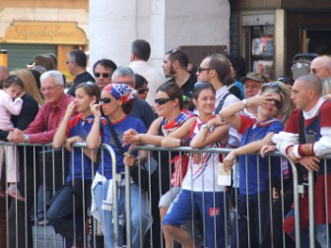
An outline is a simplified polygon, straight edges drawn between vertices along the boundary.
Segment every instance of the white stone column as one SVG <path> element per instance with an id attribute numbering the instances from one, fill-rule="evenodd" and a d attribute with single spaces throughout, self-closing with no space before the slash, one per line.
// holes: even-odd
<path id="1" fill-rule="evenodd" d="M 225 45 L 229 48 L 230 38 L 229 34 L 230 30 L 229 22 L 230 20 L 230 6 L 228 0 L 210 0 L 206 1 L 196 0 L 166 0 L 165 11 L 165 49 L 166 51 L 182 45 Z"/>
<path id="2" fill-rule="evenodd" d="M 90 0 L 89 7 L 89 34 L 90 66 L 91 68 L 96 61 L 103 58 L 107 58 L 112 60 L 119 66 L 127 66 L 130 61 L 131 42 L 137 38 L 137 0 Z"/>

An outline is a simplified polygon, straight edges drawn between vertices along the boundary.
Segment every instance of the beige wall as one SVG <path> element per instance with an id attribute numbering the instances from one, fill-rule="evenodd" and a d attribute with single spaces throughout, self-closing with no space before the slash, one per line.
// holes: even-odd
<path id="1" fill-rule="evenodd" d="M 1 0 L 0 3 L 0 10 L 7 7 L 22 8 L 57 8 L 62 9 L 60 8 L 71 9 L 83 9 L 87 11 L 88 11 L 89 1 L 90 0 L 55 0 L 57 1 L 51 0 L 53 1 L 45 0 L 15 0 L 5 1 Z"/>

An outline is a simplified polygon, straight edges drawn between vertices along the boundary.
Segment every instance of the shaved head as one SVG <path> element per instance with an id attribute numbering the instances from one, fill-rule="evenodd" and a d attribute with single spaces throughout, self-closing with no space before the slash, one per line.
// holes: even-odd
<path id="1" fill-rule="evenodd" d="M 331 57 L 327 56 L 321 56 L 316 58 L 311 62 L 311 63 L 310 67 L 311 73 L 316 75 L 317 76 L 321 79 L 331 78 Z"/>
<path id="2" fill-rule="evenodd" d="M 316 94 L 317 96 L 321 96 L 323 87 L 322 86 L 322 82 L 320 78 L 313 74 L 309 74 L 302 76 L 297 79 L 296 82 L 300 82 L 305 89 L 308 90 L 313 90 Z"/>

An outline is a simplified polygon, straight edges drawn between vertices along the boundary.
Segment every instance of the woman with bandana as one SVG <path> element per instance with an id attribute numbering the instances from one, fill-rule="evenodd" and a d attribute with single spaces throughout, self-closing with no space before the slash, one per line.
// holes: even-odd
<path id="1" fill-rule="evenodd" d="M 131 128 L 135 130 L 139 133 L 144 133 L 146 130 L 142 121 L 134 117 L 127 115 L 132 110 L 132 101 L 135 97 L 136 91 L 127 85 L 121 84 L 110 84 L 105 87 L 101 93 L 100 105 L 91 103 L 91 109 L 94 116 L 95 116 L 91 131 L 87 138 L 87 144 L 89 148 L 94 149 L 98 148 L 101 143 L 109 144 L 115 152 L 116 156 L 116 164 L 112 165 L 112 160 L 110 154 L 105 150 L 101 156 L 102 160 L 99 164 L 92 186 L 92 202 L 91 213 L 96 219 L 100 220 L 106 243 L 107 248 L 114 247 L 114 231 L 112 211 L 112 187 L 113 183 L 112 166 L 116 166 L 117 173 L 124 172 L 124 165 L 132 165 L 134 161 L 131 156 L 123 156 L 117 145 L 108 125 L 106 118 L 110 120 L 120 143 L 124 132 Z M 132 243 L 133 247 L 139 247 L 143 240 L 140 239 L 140 233 L 145 234 L 149 220 L 149 217 L 146 210 L 146 193 L 140 189 L 135 183 L 130 183 L 131 195 L 131 217 Z M 119 232 L 118 241 L 120 248 L 123 244 L 123 223 L 125 212 L 125 184 L 124 179 L 119 183 L 118 196 L 118 210 Z M 125 152 L 129 150 L 129 146 L 121 144 Z M 102 135 L 100 135 L 100 121 L 103 126 Z M 100 107 L 101 107 L 105 118 L 101 117 Z M 141 208 L 137 207 L 137 202 L 141 202 Z"/>

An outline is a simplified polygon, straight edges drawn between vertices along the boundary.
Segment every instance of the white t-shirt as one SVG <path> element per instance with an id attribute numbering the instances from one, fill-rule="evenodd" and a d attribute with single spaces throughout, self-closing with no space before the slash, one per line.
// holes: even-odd
<path id="1" fill-rule="evenodd" d="M 226 189 L 222 186 L 219 186 L 217 183 L 219 167 L 219 154 L 215 153 L 201 153 L 203 157 L 200 161 L 202 163 L 195 163 L 192 156 L 190 156 L 189 161 L 187 172 L 183 180 L 182 185 L 182 189 L 198 192 L 222 192 Z M 203 123 L 200 118 L 197 117 L 191 139 L 199 132 L 200 128 Z M 217 143 L 206 146 L 205 148 L 214 148 L 219 147 L 219 143 Z"/>
<path id="2" fill-rule="evenodd" d="M 155 105 L 154 100 L 156 95 L 156 91 L 158 87 L 164 83 L 165 79 L 162 74 L 157 71 L 148 64 L 147 62 L 139 60 L 140 61 L 134 61 L 128 66 L 135 72 L 133 73 L 138 74 L 142 76 L 147 80 L 148 84 L 149 91 L 147 95 L 146 102 L 148 102 L 150 106 L 154 106 Z"/>

